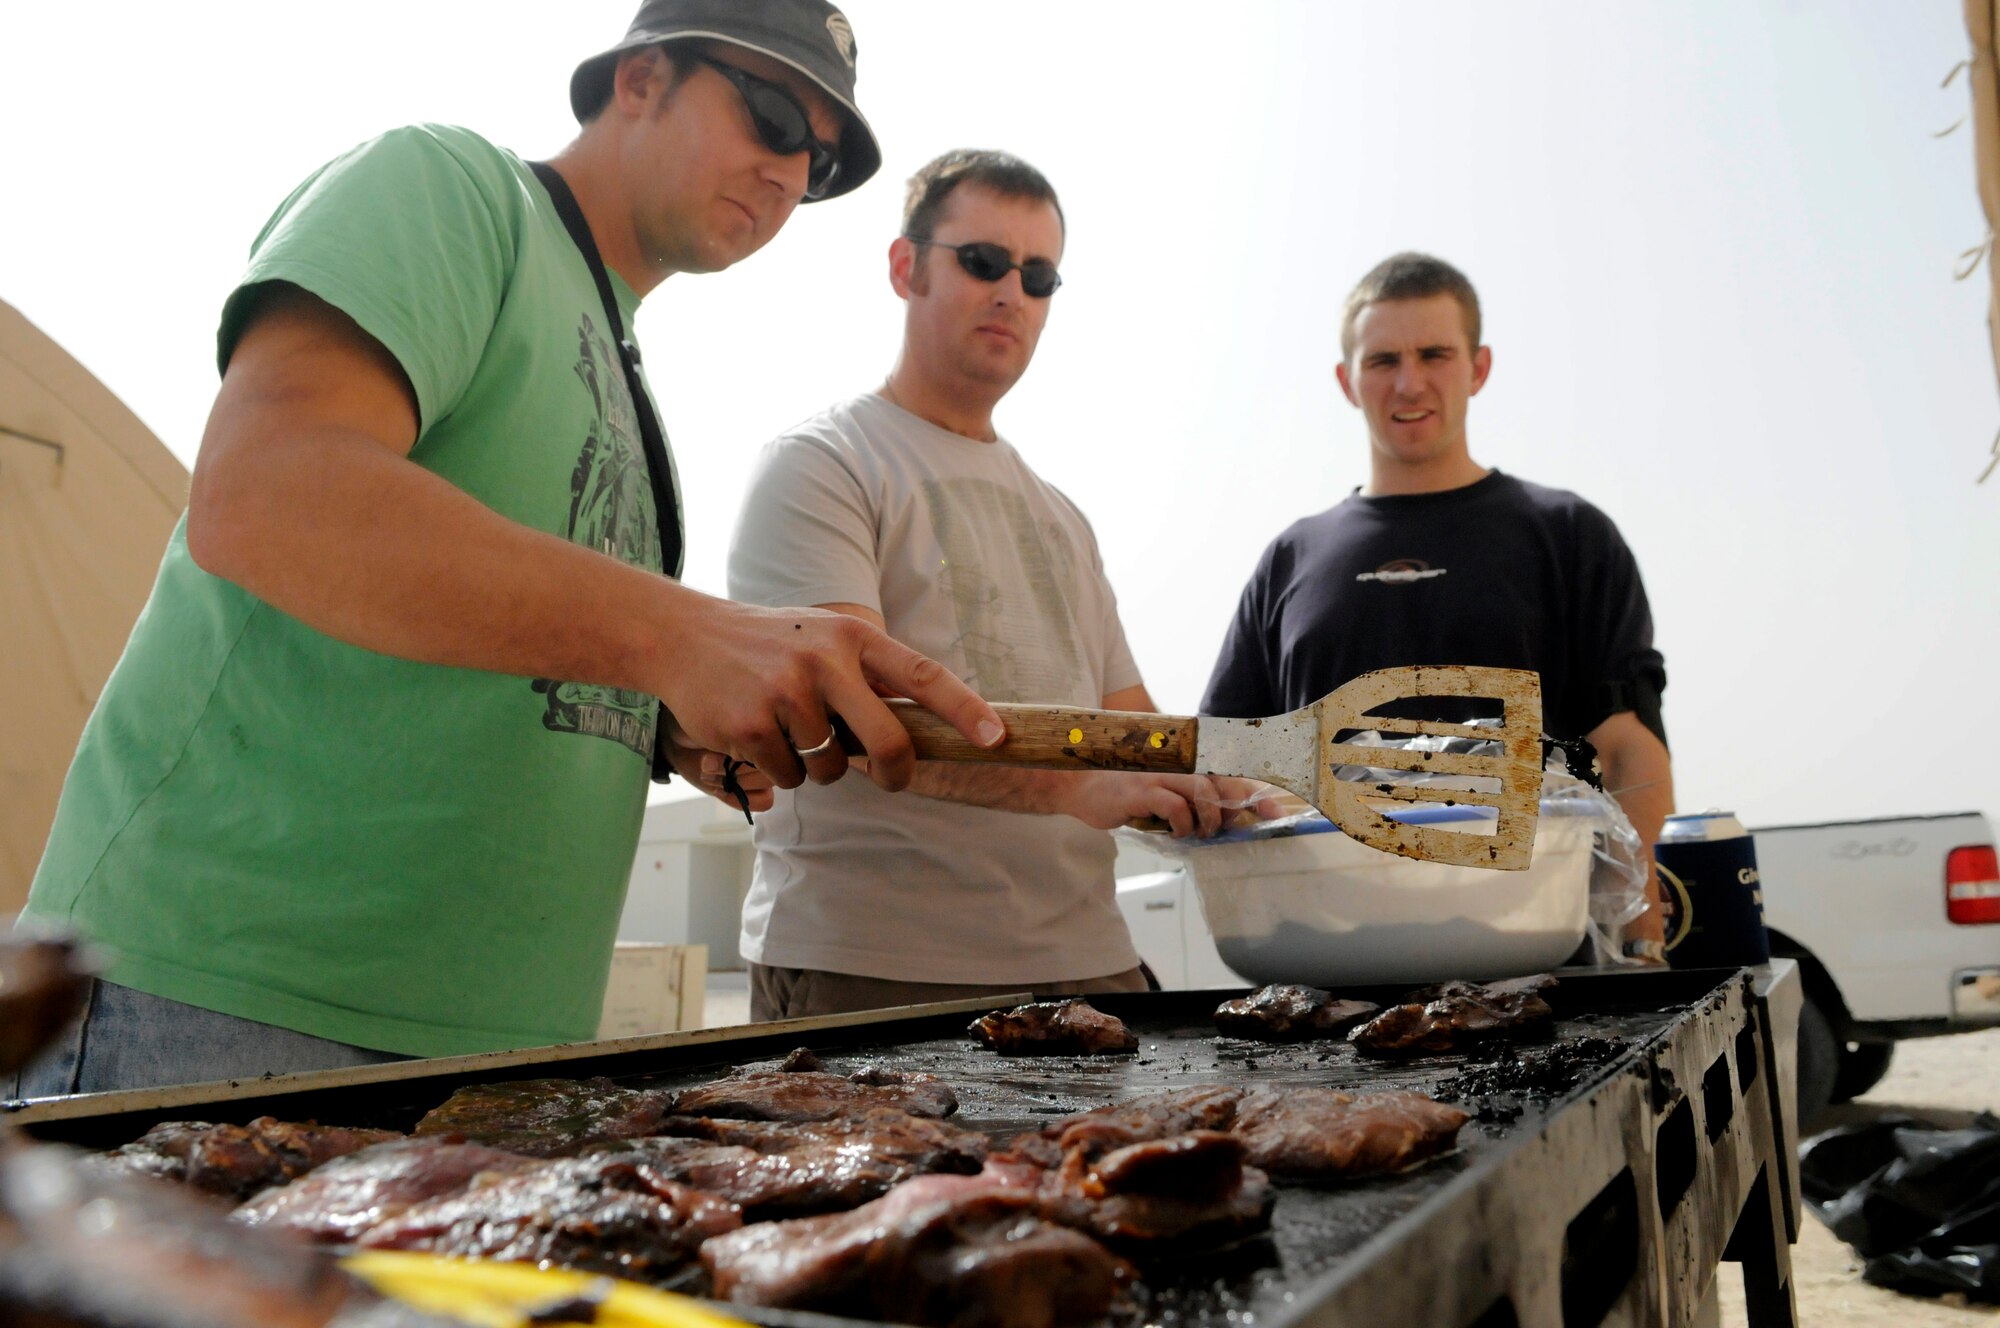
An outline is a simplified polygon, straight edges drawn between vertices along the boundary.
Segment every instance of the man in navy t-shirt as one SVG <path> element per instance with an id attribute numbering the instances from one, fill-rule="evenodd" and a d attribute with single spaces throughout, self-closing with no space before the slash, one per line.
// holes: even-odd
<path id="1" fill-rule="evenodd" d="M 1369 483 L 1330 510 L 1299 520 L 1267 547 L 1243 593 L 1200 709 L 1207 714 L 1251 718 L 1298 709 L 1370 669 L 1419 664 L 1466 664 L 1533 669 L 1542 675 L 1545 731 L 1559 738 L 1586 736 L 1599 752 L 1606 787 L 1618 798 L 1649 851 L 1673 805 L 1670 761 L 1660 707 L 1666 676 L 1636 562 L 1610 519 L 1575 494 L 1534 484 L 1480 465 L 1468 453 L 1467 406 L 1490 374 L 1491 350 L 1481 343 L 1478 297 L 1464 275 L 1437 258 L 1407 252 L 1387 259 L 1365 276 L 1345 303 L 1338 380 L 1366 420 L 1371 446 Z M 1480 712 L 1481 702 L 1430 701 L 1409 704 L 1403 714 L 1462 721 Z M 1627 934 L 1655 941 L 1662 935 L 1657 907 Z"/>

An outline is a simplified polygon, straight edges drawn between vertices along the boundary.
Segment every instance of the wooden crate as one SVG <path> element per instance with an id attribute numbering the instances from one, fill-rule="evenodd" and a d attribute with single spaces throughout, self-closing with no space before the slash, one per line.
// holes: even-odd
<path id="1" fill-rule="evenodd" d="M 615 948 L 598 1035 L 600 1040 L 700 1028 L 702 1024 L 707 965 L 707 946 L 619 942 Z"/>

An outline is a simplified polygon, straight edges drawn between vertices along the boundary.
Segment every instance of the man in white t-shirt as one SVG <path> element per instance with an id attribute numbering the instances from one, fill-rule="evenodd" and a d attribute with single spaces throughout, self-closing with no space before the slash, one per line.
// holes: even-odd
<path id="1" fill-rule="evenodd" d="M 948 665 L 988 700 L 1154 710 L 1126 642 L 1092 531 L 1083 514 L 995 432 L 991 411 L 1028 367 L 1058 284 L 1066 224 L 1053 188 L 1035 168 L 1002 152 L 953 151 L 924 166 L 909 183 L 902 234 L 890 247 L 889 282 L 906 304 L 905 339 L 883 387 L 832 407 L 774 440 L 762 454 L 730 549 L 730 596 L 763 606 L 814 606 L 853 614 Z M 1144 990 L 1144 975 L 1115 901 L 1111 828 L 1139 815 L 1166 818 L 1178 835 L 1215 832 L 1225 798 L 1244 798 L 1251 785 L 1196 776 L 1044 771 L 920 763 L 909 797 L 890 797 L 860 779 L 781 792 L 756 825 L 757 866 L 743 916 L 742 951 L 751 964 L 753 1019 L 796 1017 L 1028 988 L 1047 993 Z"/>

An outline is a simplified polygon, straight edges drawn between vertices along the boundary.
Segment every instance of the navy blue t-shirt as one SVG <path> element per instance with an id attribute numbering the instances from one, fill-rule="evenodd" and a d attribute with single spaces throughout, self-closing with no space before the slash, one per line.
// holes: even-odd
<path id="1" fill-rule="evenodd" d="M 1200 710 L 1225 717 L 1257 717 L 1297 710 L 1364 672 L 1393 666 L 1462 664 L 1531 669 L 1541 674 L 1545 732 L 1560 738 L 1580 737 L 1618 711 L 1631 710 L 1658 727 L 1657 697 L 1666 684 L 1663 657 L 1653 648 L 1651 615 L 1636 562 L 1611 520 L 1579 496 L 1494 471 L 1471 485 L 1438 493 L 1350 498 L 1289 528 L 1267 548 L 1245 588 Z M 1478 702 L 1435 699 L 1384 712 L 1459 722 L 1498 708 Z"/>

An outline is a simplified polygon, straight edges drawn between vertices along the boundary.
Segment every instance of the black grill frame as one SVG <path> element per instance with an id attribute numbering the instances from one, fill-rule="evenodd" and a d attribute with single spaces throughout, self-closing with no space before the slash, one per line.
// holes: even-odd
<path id="1" fill-rule="evenodd" d="M 1461 1328 L 1691 1323 L 1724 1257 L 1743 1263 L 1752 1325 L 1780 1328 L 1793 1324 L 1787 1243 L 1797 1238 L 1789 1099 L 1797 972 L 1782 961 L 1770 970 L 1570 970 L 1547 996 L 1558 1014 L 1552 1037 L 1619 1037 L 1624 1050 L 1556 1101 L 1523 1100 L 1518 1118 L 1470 1122 L 1456 1153 L 1401 1175 L 1334 1187 L 1281 1187 L 1270 1244 L 1175 1260 L 1149 1270 L 1137 1318 L 1173 1328 L 1292 1328 L 1400 1324 Z M 836 1071 L 874 1060 L 943 1075 L 961 1094 L 960 1123 L 1002 1137 L 1072 1111 L 1195 1082 L 1312 1083 L 1354 1090 L 1431 1089 L 1472 1062 L 1466 1053 L 1385 1062 L 1357 1056 L 1345 1043 L 1259 1044 L 1215 1035 L 1208 1014 L 1241 989 L 1092 996 L 1092 1004 L 1125 1020 L 1142 1039 L 1137 1057 L 1008 1059 L 974 1047 L 964 1034 L 973 1003 L 770 1025 L 294 1076 L 279 1080 L 13 1104 L 15 1123 L 37 1139 L 112 1148 L 169 1119 L 242 1123 L 259 1115 L 405 1130 L 461 1085 L 545 1076 L 606 1076 L 628 1085 L 681 1087 L 809 1045 Z M 816 1315 L 749 1312 L 778 1328 L 828 1328 L 849 1322 Z M 1403 990 L 1341 992 L 1387 1004 Z"/>

